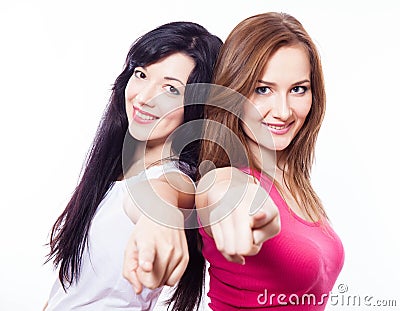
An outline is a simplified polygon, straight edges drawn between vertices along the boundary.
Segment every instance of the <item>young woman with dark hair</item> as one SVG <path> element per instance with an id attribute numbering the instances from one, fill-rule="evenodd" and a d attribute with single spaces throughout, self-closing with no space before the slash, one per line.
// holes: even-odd
<path id="1" fill-rule="evenodd" d="M 193 206 L 194 196 L 169 185 L 165 176 L 169 174 L 178 174 L 191 184 L 190 178 L 194 178 L 197 165 L 199 146 L 195 141 L 182 148 L 178 139 L 168 143 L 168 138 L 180 124 L 190 124 L 185 128 L 186 142 L 197 135 L 189 122 L 203 117 L 203 105 L 187 105 L 185 85 L 210 82 L 215 61 L 222 41 L 198 24 L 187 22 L 175 22 L 163 25 L 147 33 L 134 42 L 127 56 L 124 68 L 114 83 L 110 100 L 98 129 L 80 180 L 68 204 L 53 226 L 50 238 L 50 251 L 47 261 L 52 261 L 59 270 L 59 277 L 52 289 L 46 310 L 148 310 L 154 306 L 161 289 L 137 289 L 136 293 L 122 275 L 122 259 L 129 236 L 136 227 L 151 228 L 143 238 L 151 240 L 162 226 L 144 216 L 134 204 L 126 202 L 129 197 L 152 195 L 134 190 L 142 183 L 151 178 L 153 190 L 160 198 L 177 207 Z M 167 284 L 171 285 L 183 275 L 171 298 L 176 310 L 191 310 L 197 306 L 201 296 L 204 273 L 204 259 L 199 255 L 197 231 L 162 227 L 163 237 L 178 242 L 182 250 L 179 256 L 172 258 L 176 268 L 167 271 L 158 285 Z M 167 98 L 178 104 L 168 108 L 162 100 L 152 100 L 155 96 Z M 125 186 L 126 180 L 134 181 L 129 194 Z M 165 162 L 163 148 L 171 151 Z M 183 295 L 183 291 L 193 293 L 190 297 Z"/>
<path id="2" fill-rule="evenodd" d="M 271 12 L 250 17 L 239 23 L 232 31 L 223 45 L 215 68 L 214 83 L 239 94 L 227 96 L 225 101 L 211 97 L 205 108 L 206 122 L 199 163 L 204 161 L 206 174 L 202 177 L 197 187 L 196 206 L 203 226 L 200 230 L 203 240 L 203 254 L 210 263 L 210 306 L 212 310 L 258 310 L 270 308 L 274 310 L 324 310 L 331 290 L 343 265 L 344 255 L 342 243 L 329 224 L 325 209 L 311 184 L 310 175 L 317 137 L 325 111 L 325 93 L 322 69 L 319 55 L 314 43 L 300 22 L 288 14 Z M 235 140 L 241 142 L 244 155 L 243 162 L 232 163 L 229 157 L 238 147 L 228 143 Z M 225 127 L 230 130 L 222 132 Z"/>

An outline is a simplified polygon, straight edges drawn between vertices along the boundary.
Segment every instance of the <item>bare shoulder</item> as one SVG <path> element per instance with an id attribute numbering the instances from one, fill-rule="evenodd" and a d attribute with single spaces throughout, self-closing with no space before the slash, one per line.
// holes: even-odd
<path id="1" fill-rule="evenodd" d="M 156 178 L 145 179 L 130 186 L 128 186 L 128 192 L 124 201 L 124 209 L 126 213 L 133 222 L 136 223 L 142 213 L 142 211 L 155 206 L 162 208 L 169 208 L 169 206 L 178 207 L 184 209 L 191 209 L 194 207 L 195 197 L 195 186 L 190 177 L 185 174 L 178 171 L 173 171 L 171 172 L 167 172 Z"/>
<path id="2" fill-rule="evenodd" d="M 178 171 L 168 172 L 157 179 L 151 180 L 149 181 L 154 188 L 156 193 L 169 202 L 174 205 L 180 208 L 188 209 L 192 209 L 194 205 L 195 197 L 195 193 L 196 189 L 195 184 L 190 177 L 183 173 Z"/>
<path id="3" fill-rule="evenodd" d="M 248 182 L 249 178 L 249 175 L 234 167 L 225 167 L 221 168 L 217 168 L 206 173 L 200 180 L 197 187 L 197 192 L 199 193 L 204 192 L 212 186 L 218 184 L 229 182 L 230 183 L 232 182 L 237 183 Z"/>
<path id="4" fill-rule="evenodd" d="M 175 191 L 181 192 L 184 193 L 190 193 L 194 194 L 195 192 L 195 188 L 196 188 L 194 183 L 190 177 L 182 172 L 176 171 L 171 171 L 173 172 L 168 172 L 159 177 L 158 179 L 150 180 L 150 182 L 157 183 L 162 183 L 166 185 Z"/>

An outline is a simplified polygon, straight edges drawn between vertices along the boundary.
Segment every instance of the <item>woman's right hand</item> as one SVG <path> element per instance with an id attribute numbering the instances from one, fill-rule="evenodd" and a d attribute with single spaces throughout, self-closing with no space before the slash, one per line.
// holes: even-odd
<path id="1" fill-rule="evenodd" d="M 177 208 L 177 216 L 182 224 L 174 229 L 158 223 L 144 215 L 140 217 L 131 235 L 125 252 L 123 270 L 123 275 L 133 286 L 137 294 L 141 293 L 143 286 L 152 289 L 165 285 L 173 286 L 179 281 L 185 270 L 189 259 L 188 248 L 185 233 L 183 228 L 183 215 Z"/>
<path id="2" fill-rule="evenodd" d="M 184 216 L 185 208 L 194 207 L 194 185 L 187 177 L 180 174 L 170 173 L 167 178 L 155 179 L 135 184 L 135 193 L 140 194 L 136 196 L 134 201 L 127 195 L 124 205 L 125 211 L 135 225 L 125 251 L 123 270 L 124 277 L 131 283 L 138 294 L 142 291 L 143 286 L 152 289 L 165 285 L 172 286 L 178 282 L 186 269 L 189 259 L 188 247 L 185 233 Z M 145 216 L 145 210 L 151 214 Z"/>
<path id="3" fill-rule="evenodd" d="M 217 248 L 228 261 L 244 264 L 245 260 L 244 256 L 249 256 L 256 255 L 260 250 L 263 242 L 277 235 L 280 231 L 280 219 L 278 210 L 276 206 L 265 190 L 249 176 L 237 170 L 233 173 L 227 174 L 228 168 L 224 168 L 214 173 L 213 184 L 207 191 L 202 193 L 202 198 L 196 197 L 196 202 L 199 214 L 206 231 L 214 240 Z M 200 181 L 198 190 L 204 189 L 204 185 Z"/>

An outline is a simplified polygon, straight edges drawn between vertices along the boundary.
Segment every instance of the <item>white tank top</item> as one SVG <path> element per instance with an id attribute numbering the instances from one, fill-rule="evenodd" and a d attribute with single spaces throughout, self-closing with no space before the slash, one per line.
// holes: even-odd
<path id="1" fill-rule="evenodd" d="M 123 181 L 116 181 L 99 206 L 90 226 L 88 247 L 85 248 L 82 259 L 81 272 L 78 282 L 71 285 L 65 293 L 58 278 L 52 288 L 46 311 L 77 310 L 93 311 L 110 310 L 153 310 L 163 287 L 152 290 L 145 288 L 140 295 L 136 295 L 130 283 L 122 276 L 123 256 L 129 238 L 135 225 L 130 221 L 123 208 L 123 201 L 127 194 L 127 184 Z M 154 166 L 130 178 L 140 181 L 147 179 L 156 179 L 166 172 L 179 171 L 172 161 L 164 165 Z"/>

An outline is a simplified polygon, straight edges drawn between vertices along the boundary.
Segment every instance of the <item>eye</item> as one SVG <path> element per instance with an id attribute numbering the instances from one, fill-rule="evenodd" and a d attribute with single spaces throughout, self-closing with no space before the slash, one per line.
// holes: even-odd
<path id="1" fill-rule="evenodd" d="M 143 71 L 136 69 L 135 69 L 133 74 L 134 74 L 135 77 L 139 79 L 145 79 L 147 77 L 145 73 Z"/>
<path id="2" fill-rule="evenodd" d="M 291 93 L 298 94 L 304 94 L 308 89 L 308 87 L 304 86 L 296 86 L 291 89 Z"/>
<path id="3" fill-rule="evenodd" d="M 171 85 L 168 85 L 164 86 L 164 89 L 169 93 L 174 95 L 178 95 L 182 94 L 178 91 L 178 89 Z"/>
<path id="4" fill-rule="evenodd" d="M 262 95 L 268 94 L 272 91 L 271 90 L 269 87 L 265 86 L 260 86 L 262 87 L 257 87 L 255 90 L 256 93 Z"/>

